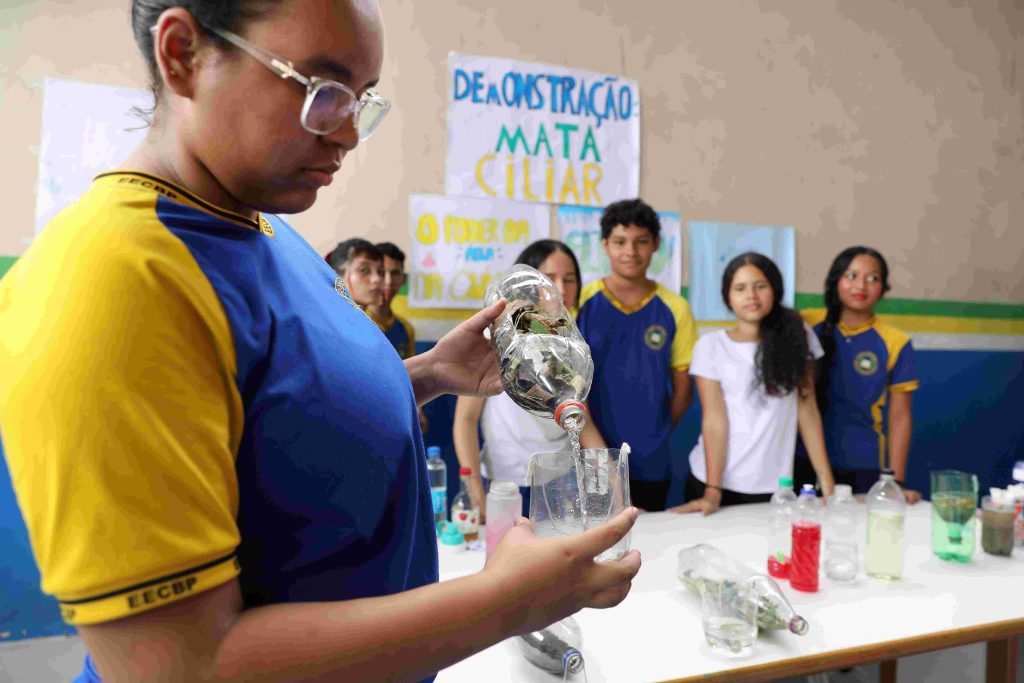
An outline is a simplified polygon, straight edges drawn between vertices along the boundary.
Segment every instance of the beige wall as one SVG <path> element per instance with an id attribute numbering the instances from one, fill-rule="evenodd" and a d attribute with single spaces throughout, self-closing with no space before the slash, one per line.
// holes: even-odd
<path id="1" fill-rule="evenodd" d="M 915 298 L 1010 302 L 1024 302 L 1024 6 L 1017 0 L 831 0 L 778 2 L 614 0 L 578 3 L 543 0 L 383 0 L 388 40 L 382 88 L 397 103 L 388 121 L 368 144 L 357 149 L 315 207 L 292 221 L 321 252 L 343 237 L 361 235 L 407 245 L 407 195 L 444 192 L 446 57 L 449 50 L 551 63 L 631 77 L 639 81 L 643 108 L 641 194 L 660 210 L 678 210 L 688 218 L 795 225 L 798 235 L 798 291 L 817 291 L 833 254 L 852 243 L 867 243 L 882 249 L 893 267 L 894 295 Z M 32 232 L 43 77 L 52 76 L 143 88 L 143 69 L 129 34 L 126 0 L 6 2 L 0 8 L 0 128 L 5 182 L 0 187 L 6 218 L 0 230 L 0 254 L 20 255 Z"/>

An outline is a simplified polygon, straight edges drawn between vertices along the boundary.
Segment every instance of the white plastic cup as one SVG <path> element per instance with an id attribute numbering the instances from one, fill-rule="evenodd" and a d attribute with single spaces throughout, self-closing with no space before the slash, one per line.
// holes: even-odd
<path id="1" fill-rule="evenodd" d="M 486 556 L 490 556 L 508 530 L 512 528 L 522 511 L 522 497 L 516 484 L 510 481 L 492 481 L 486 499 L 487 520 L 485 525 L 486 531 Z"/>

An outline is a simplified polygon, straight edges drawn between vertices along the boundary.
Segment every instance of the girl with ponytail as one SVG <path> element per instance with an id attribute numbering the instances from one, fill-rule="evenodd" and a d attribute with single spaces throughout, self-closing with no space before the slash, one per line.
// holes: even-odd
<path id="1" fill-rule="evenodd" d="M 793 475 L 792 455 L 798 429 L 807 447 L 825 496 L 831 495 L 833 484 L 813 384 L 813 361 L 823 354 L 818 340 L 795 311 L 782 305 L 783 283 L 778 267 L 764 255 L 749 251 L 734 258 L 723 271 L 722 297 L 737 318 L 735 327 L 703 335 L 697 343 L 689 373 L 695 376 L 703 414 L 701 435 L 689 458 L 690 470 L 684 489 L 686 503 L 672 511 L 711 513 L 723 505 L 768 501 L 778 486 L 778 478 Z"/>

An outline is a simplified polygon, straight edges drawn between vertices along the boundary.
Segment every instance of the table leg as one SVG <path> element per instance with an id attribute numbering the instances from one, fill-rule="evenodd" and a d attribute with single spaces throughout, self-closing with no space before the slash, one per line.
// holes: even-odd
<path id="1" fill-rule="evenodd" d="M 1015 683 L 1017 679 L 1018 640 L 1015 636 L 1010 638 L 988 641 L 986 648 L 986 683 Z"/>
<path id="2" fill-rule="evenodd" d="M 880 683 L 897 683 L 897 659 L 893 659 L 880 662 Z"/>

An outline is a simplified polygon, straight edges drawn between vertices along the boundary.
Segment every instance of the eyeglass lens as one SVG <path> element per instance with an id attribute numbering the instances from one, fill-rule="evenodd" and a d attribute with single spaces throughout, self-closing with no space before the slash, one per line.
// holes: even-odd
<path id="1" fill-rule="evenodd" d="M 328 134 L 336 130 L 352 112 L 356 104 L 351 95 L 343 89 L 326 84 L 319 84 L 305 114 L 305 125 L 314 132 L 321 134 Z M 388 108 L 373 100 L 365 100 L 360 110 L 355 125 L 360 139 L 366 139 L 380 123 Z"/>

